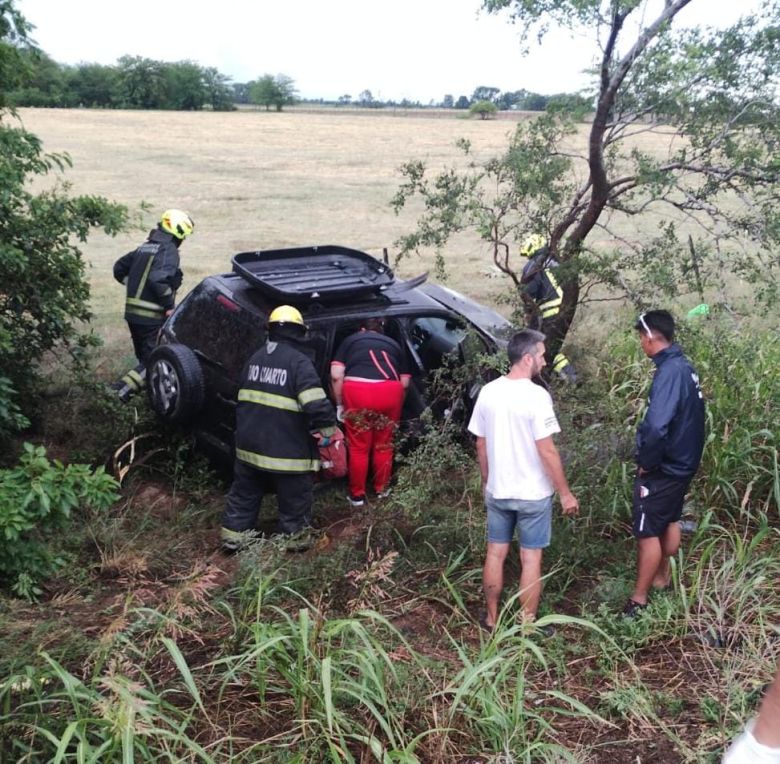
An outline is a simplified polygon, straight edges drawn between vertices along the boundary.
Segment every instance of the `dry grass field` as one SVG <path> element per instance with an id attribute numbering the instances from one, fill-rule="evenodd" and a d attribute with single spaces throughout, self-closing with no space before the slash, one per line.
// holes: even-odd
<path id="1" fill-rule="evenodd" d="M 183 247 L 184 293 L 207 274 L 230 269 L 230 256 L 242 250 L 334 243 L 364 250 L 379 256 L 386 246 L 392 255 L 394 240 L 414 227 L 415 212 L 413 204 L 397 217 L 388 204 L 401 181 L 399 166 L 409 159 L 423 159 L 433 171 L 464 161 L 454 143 L 460 138 L 469 139 L 477 162 L 503 151 L 521 113 L 512 119 L 481 121 L 435 112 L 428 118 L 415 113 L 307 111 L 210 113 L 21 109 L 23 124 L 43 140 L 46 151 L 69 153 L 74 165 L 64 176 L 76 193 L 102 195 L 138 210 L 144 201 L 149 207 L 138 230 L 114 239 L 96 233 L 83 249 L 90 271 L 94 325 L 105 341 L 104 370 L 107 376 L 133 360 L 122 317 L 122 290 L 110 275 L 114 259 L 138 245 L 163 209 L 177 206 L 190 212 L 196 222 L 196 233 Z M 491 266 L 488 248 L 476 235 L 465 235 L 452 242 L 446 251 L 451 285 L 478 300 L 491 303 L 508 285 Z M 604 307 L 580 310 L 577 331 L 600 326 Z M 432 256 L 403 262 L 398 273 L 409 277 L 432 267 Z M 659 153 L 668 150 L 672 136 L 643 135 L 641 148 Z M 596 231 L 589 241 L 596 246 L 614 244 Z M 643 222 L 646 231 L 654 228 L 658 220 L 649 214 Z M 584 147 L 585 125 L 577 140 Z"/>
<path id="2" fill-rule="evenodd" d="M 112 261 L 141 242 L 162 209 L 175 206 L 188 210 L 196 222 L 196 234 L 182 247 L 185 292 L 207 274 L 230 269 L 230 256 L 242 250 L 333 243 L 362 249 L 378 256 L 414 224 L 412 213 L 397 218 L 388 203 L 400 182 L 399 167 L 407 159 L 420 158 L 439 168 L 457 160 L 455 141 L 462 136 L 471 140 L 477 157 L 489 156 L 503 148 L 514 124 L 502 121 L 406 118 L 381 115 L 243 112 L 227 113 L 198 113 L 25 109 L 20 112 L 25 126 L 41 138 L 47 151 L 67 151 L 75 164 L 65 177 L 75 193 L 103 195 L 137 209 L 143 201 L 150 205 L 142 230 L 113 239 L 101 234 L 93 236 L 83 250 L 89 263 L 96 328 L 106 340 L 109 355 L 129 349 L 122 320 L 122 289 L 111 277 Z M 480 300 L 489 300 L 502 288 L 501 280 L 485 278 L 488 262 L 485 247 L 476 237 L 459 241 L 458 266 L 452 273 L 452 284 Z M 430 267 L 430 263 L 405 262 L 399 271 L 411 276 Z"/>

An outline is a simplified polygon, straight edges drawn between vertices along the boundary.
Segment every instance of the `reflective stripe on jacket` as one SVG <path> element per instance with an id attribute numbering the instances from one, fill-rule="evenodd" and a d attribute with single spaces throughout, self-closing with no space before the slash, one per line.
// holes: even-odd
<path id="1" fill-rule="evenodd" d="M 336 424 L 335 410 L 327 397 L 311 360 L 289 342 L 269 342 L 252 356 L 242 371 L 236 416 L 236 458 L 260 470 L 281 473 L 300 473 L 319 470 L 319 453 L 312 432 L 329 435 L 335 432 Z"/>
<path id="2" fill-rule="evenodd" d="M 557 261 L 549 256 L 546 246 L 527 263 L 523 270 L 522 281 L 526 292 L 538 306 L 542 320 L 551 318 L 558 314 L 563 300 L 563 291 L 554 274 L 554 270 L 558 265 Z"/>
<path id="3" fill-rule="evenodd" d="M 545 300 L 538 305 L 542 318 L 545 319 L 552 317 L 558 314 L 563 298 L 563 290 L 559 285 L 552 270 L 548 268 L 541 273 L 542 277 L 548 281 L 549 286 L 546 293 L 554 292 L 555 296 Z"/>
<path id="4" fill-rule="evenodd" d="M 139 247 L 116 261 L 113 271 L 116 280 L 126 285 L 125 318 L 128 322 L 144 324 L 163 324 L 165 312 L 173 308 L 176 290 L 180 286 L 182 276 L 179 266 L 179 254 L 175 238 L 169 233 L 156 229 L 150 233 L 147 241 Z"/>

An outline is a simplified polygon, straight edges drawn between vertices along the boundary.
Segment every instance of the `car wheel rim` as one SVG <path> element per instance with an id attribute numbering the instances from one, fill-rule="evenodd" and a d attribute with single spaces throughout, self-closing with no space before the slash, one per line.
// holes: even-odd
<path id="1" fill-rule="evenodd" d="M 171 364 L 163 360 L 158 360 L 153 367 L 152 382 L 152 386 L 154 398 L 163 414 L 167 414 L 175 408 L 179 395 L 179 381 L 175 370 Z"/>

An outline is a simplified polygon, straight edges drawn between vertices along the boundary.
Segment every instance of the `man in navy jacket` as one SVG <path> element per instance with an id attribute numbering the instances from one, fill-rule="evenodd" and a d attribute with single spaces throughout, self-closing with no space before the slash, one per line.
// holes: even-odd
<path id="1" fill-rule="evenodd" d="M 676 554 L 680 543 L 679 522 L 687 489 L 700 464 L 704 443 L 704 403 L 697 373 L 674 340 L 675 322 L 667 311 L 655 310 L 641 314 L 635 326 L 643 350 L 657 368 L 649 394 L 646 414 L 637 432 L 636 471 L 633 500 L 633 532 L 638 544 L 637 578 L 634 590 L 622 612 L 631 618 L 646 607 L 650 589 L 665 589 L 670 583 L 670 558 Z"/>

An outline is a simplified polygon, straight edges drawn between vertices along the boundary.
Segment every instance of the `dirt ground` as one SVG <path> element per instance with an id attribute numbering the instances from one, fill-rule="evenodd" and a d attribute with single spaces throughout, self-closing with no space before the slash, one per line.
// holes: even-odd
<path id="1" fill-rule="evenodd" d="M 142 480 L 129 487 L 114 513 L 144 512 L 142 528 L 134 539 L 92 549 L 93 568 L 84 572 L 85 585 L 75 587 L 71 576 L 50 582 L 40 604 L 15 603 L 6 645 L 35 644 L 37 650 L 55 651 L 78 634 L 91 646 L 84 654 L 94 654 L 95 645 L 108 644 L 114 635 L 128 627 L 138 608 L 150 608 L 183 616 L 201 614 L 234 583 L 240 559 L 219 553 L 219 517 L 223 496 L 220 492 L 198 499 L 200 517 L 190 530 L 182 526 L 182 515 L 191 509 L 191 497 L 161 482 Z M 675 698 L 676 710 L 663 719 L 664 734 L 639 710 L 609 717 L 609 728 L 576 718 L 556 720 L 556 740 L 572 751 L 592 751 L 581 761 L 673 764 L 684 761 L 669 738 L 673 736 L 694 746 L 708 723 L 701 716 L 700 694 L 711 690 L 718 659 L 711 649 L 680 639 L 659 650 L 657 645 L 635 655 L 636 672 L 651 691 Z M 458 668 L 458 658 L 450 639 L 478 648 L 484 636 L 475 624 L 453 626 L 450 612 L 436 599 L 400 595 L 382 604 L 387 616 L 415 652 Z M 366 536 L 377 519 L 371 512 L 356 512 L 343 501 L 319 503 L 314 522 L 324 533 L 320 542 L 300 559 L 334 554 L 343 544 L 366 548 Z M 209 610 L 209 628 L 201 633 L 183 631 L 174 635 L 191 665 L 204 664 L 217 655 L 227 632 L 218 612 Z M 599 657 L 587 654 L 567 664 L 565 686 L 559 688 L 592 707 L 598 707 L 600 693 L 609 687 L 606 679 L 593 683 Z M 238 726 L 255 724 L 250 712 L 257 700 L 250 693 L 235 691 L 239 694 L 222 697 L 216 714 L 229 712 Z M 175 667 L 160 665 L 156 678 L 159 686 L 175 678 Z M 532 681 L 555 688 L 558 684 L 549 673 L 540 670 Z M 419 571 L 412 587 L 441 572 L 436 568 Z M 576 590 L 571 591 L 571 602 L 560 610 L 578 616 Z M 86 679 L 93 668 L 88 658 L 81 666 L 69 666 Z M 273 531 L 273 513 L 263 516 L 259 530 Z M 398 523 L 399 534 L 411 534 L 414 528 Z M 459 761 L 488 764 L 488 758 L 467 758 Z"/>

